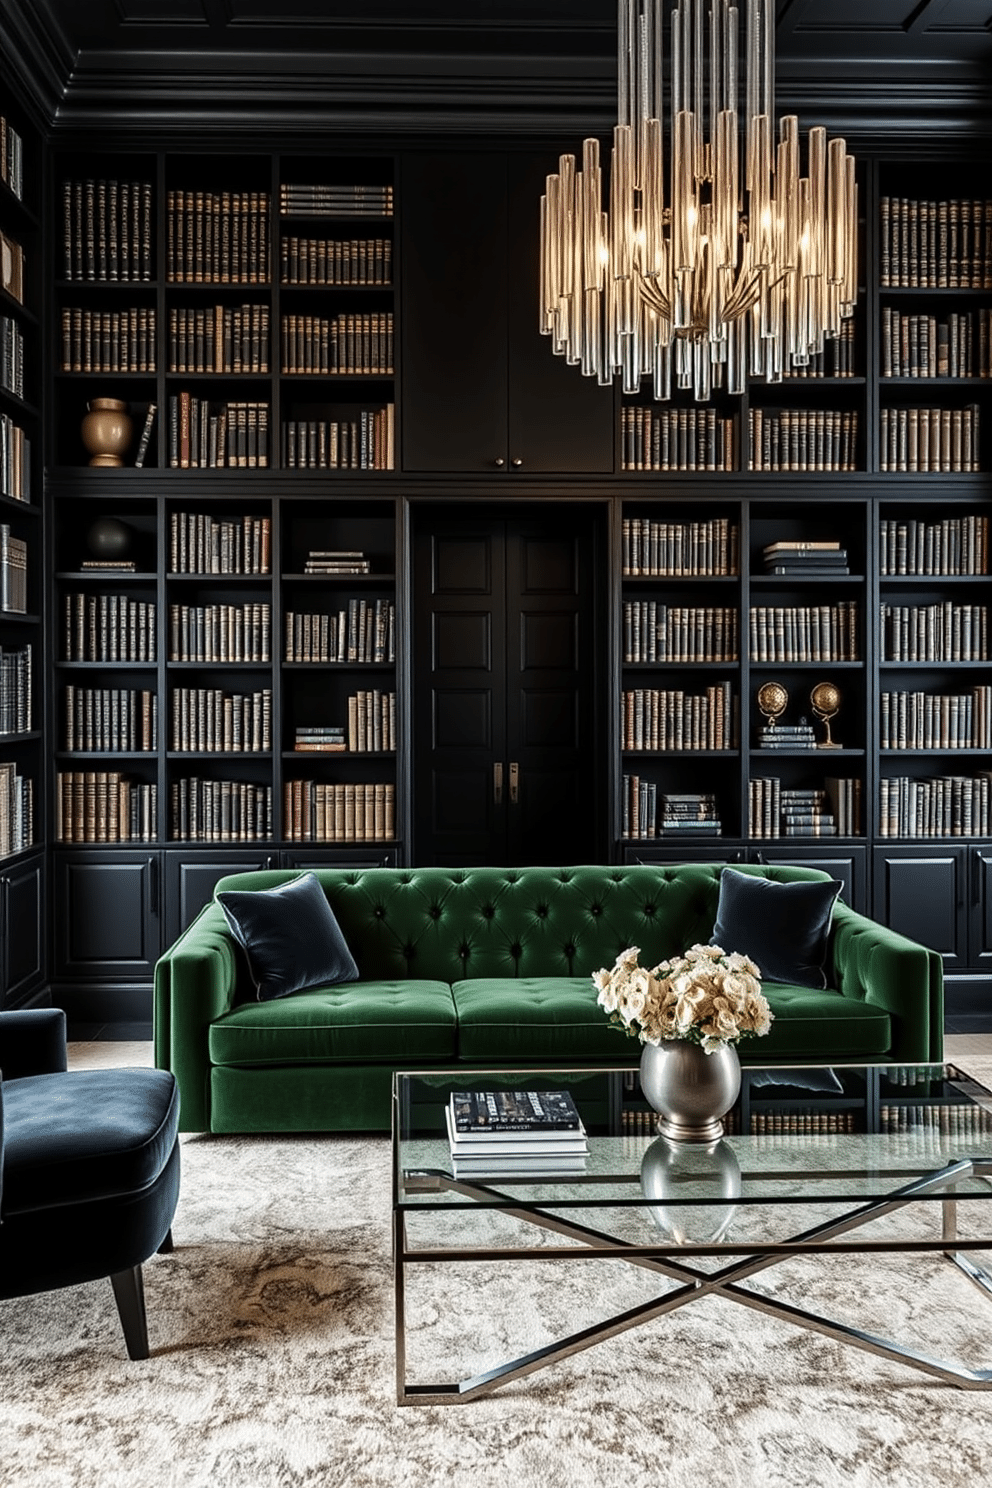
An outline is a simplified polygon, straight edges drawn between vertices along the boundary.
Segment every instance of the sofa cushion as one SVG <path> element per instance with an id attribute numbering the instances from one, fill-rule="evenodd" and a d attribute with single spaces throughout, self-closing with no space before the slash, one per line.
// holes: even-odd
<path id="1" fill-rule="evenodd" d="M 216 895 L 234 937 L 245 950 L 259 1002 L 282 997 L 311 988 L 356 981 L 360 973 L 316 875 L 310 872 L 268 890 L 248 891 L 218 891 Z"/>
<path id="2" fill-rule="evenodd" d="M 826 1063 L 834 1059 L 870 1059 L 887 1057 L 892 1043 L 892 1032 L 889 1014 L 877 1006 L 848 997 L 832 989 L 812 989 L 806 986 L 764 983 L 762 989 L 774 1015 L 769 1035 L 742 1041 L 739 1049 L 745 1061 L 757 1064 L 786 1057 Z"/>
<path id="3" fill-rule="evenodd" d="M 742 952 L 758 965 L 765 980 L 822 989 L 828 985 L 824 969 L 834 906 L 842 886 L 834 880 L 784 883 L 725 869 L 721 877 L 717 913 L 710 944 L 721 946 L 726 952 Z"/>
<path id="4" fill-rule="evenodd" d="M 624 1063 L 638 1060 L 641 1046 L 610 1023 L 597 1002 L 597 991 L 590 978 L 526 977 L 518 978 L 480 978 L 455 982 L 452 989 L 458 1022 L 458 1054 L 461 1059 L 568 1063 L 593 1059 Z"/>
<path id="5" fill-rule="evenodd" d="M 208 1044 L 211 1063 L 222 1065 L 273 1065 L 291 1063 L 401 1061 L 413 1067 L 418 1060 L 450 1059 L 456 1054 L 456 1014 L 449 985 L 440 982 L 396 980 L 355 982 L 307 991 L 273 1003 L 245 1003 L 235 1007 L 209 1025 Z"/>
<path id="6" fill-rule="evenodd" d="M 171 1072 L 141 1068 L 125 1068 L 42 1074 L 4 1081 L 4 1210 L 5 1216 L 96 1199 L 110 1199 L 139 1192 L 153 1184 L 162 1172 L 176 1144 L 180 1093 Z"/>

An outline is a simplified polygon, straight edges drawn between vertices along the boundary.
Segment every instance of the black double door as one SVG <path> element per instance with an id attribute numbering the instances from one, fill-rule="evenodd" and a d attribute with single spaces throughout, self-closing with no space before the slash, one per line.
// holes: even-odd
<path id="1" fill-rule="evenodd" d="M 413 771 L 414 861 L 421 866 L 563 864 L 601 860 L 605 845 L 603 747 L 596 700 L 604 630 L 596 584 L 597 516 L 593 510 L 561 505 L 523 513 L 488 510 L 472 516 L 422 513 L 414 531 L 414 762 Z"/>

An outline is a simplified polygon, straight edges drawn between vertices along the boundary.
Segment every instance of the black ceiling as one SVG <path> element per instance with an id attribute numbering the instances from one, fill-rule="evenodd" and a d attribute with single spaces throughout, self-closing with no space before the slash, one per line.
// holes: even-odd
<path id="1" fill-rule="evenodd" d="M 72 129 L 190 130 L 205 120 L 237 126 L 315 123 L 326 129 L 411 129 L 509 133 L 578 129 L 605 132 L 614 109 L 616 0 L 325 0 L 0 0 L 0 40 L 21 65 L 56 132 Z M 847 114 L 848 127 L 919 133 L 934 129 L 985 128 L 992 71 L 992 0 L 778 0 L 778 104 L 825 121 Z"/>

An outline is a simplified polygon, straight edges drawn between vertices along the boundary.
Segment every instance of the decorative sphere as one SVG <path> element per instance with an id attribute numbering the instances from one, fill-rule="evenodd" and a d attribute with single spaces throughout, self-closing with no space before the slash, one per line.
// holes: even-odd
<path id="1" fill-rule="evenodd" d="M 86 539 L 89 550 L 94 557 L 102 559 L 119 559 L 126 556 L 131 546 L 132 529 L 116 518 L 106 517 L 95 521 L 88 530 Z"/>
<path id="2" fill-rule="evenodd" d="M 819 714 L 832 714 L 838 711 L 840 704 L 840 694 L 838 688 L 831 682 L 821 682 L 814 687 L 810 696 L 811 707 Z"/>
<path id="3" fill-rule="evenodd" d="M 757 700 L 760 711 L 769 716 L 776 717 L 784 711 L 788 703 L 788 693 L 784 686 L 777 682 L 771 681 L 762 685 L 757 694 Z"/>

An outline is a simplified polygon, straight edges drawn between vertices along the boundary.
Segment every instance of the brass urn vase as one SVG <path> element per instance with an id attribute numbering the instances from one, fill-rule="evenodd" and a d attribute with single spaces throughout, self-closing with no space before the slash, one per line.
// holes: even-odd
<path id="1" fill-rule="evenodd" d="M 94 398 L 88 404 L 88 411 L 81 422 L 81 435 L 84 446 L 90 456 L 89 465 L 99 467 L 120 467 L 125 462 L 123 458 L 131 443 L 133 423 L 127 412 L 127 402 L 112 398 Z"/>

